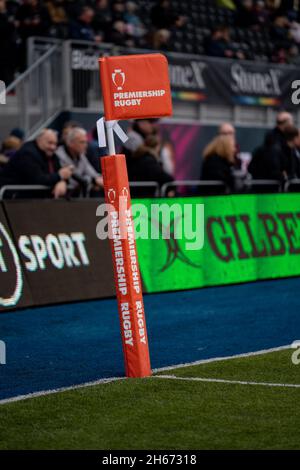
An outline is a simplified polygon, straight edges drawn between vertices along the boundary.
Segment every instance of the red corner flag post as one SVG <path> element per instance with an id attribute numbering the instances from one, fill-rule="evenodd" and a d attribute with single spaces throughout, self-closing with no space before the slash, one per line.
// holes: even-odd
<path id="1" fill-rule="evenodd" d="M 172 112 L 172 107 L 167 60 L 162 54 L 147 54 L 116 57 L 107 57 L 99 59 L 101 83 L 104 102 L 105 124 L 110 155 L 101 158 L 106 203 L 109 204 L 109 229 L 121 329 L 126 373 L 126 377 L 145 377 L 151 375 L 151 370 L 140 274 L 137 256 L 131 210 L 131 203 L 125 156 L 115 154 L 114 137 L 114 131 L 124 142 L 128 138 L 117 123 L 118 119 L 147 118 L 169 116 Z M 100 146 L 106 146 L 106 139 L 104 127 L 104 119 L 97 120 L 98 137 Z"/>

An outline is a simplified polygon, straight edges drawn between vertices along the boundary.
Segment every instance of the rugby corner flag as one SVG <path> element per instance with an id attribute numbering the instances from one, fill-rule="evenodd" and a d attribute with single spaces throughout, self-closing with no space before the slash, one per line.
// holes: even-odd
<path id="1" fill-rule="evenodd" d="M 101 86 L 103 91 L 104 109 L 105 119 L 108 121 L 112 120 L 133 119 L 152 118 L 172 115 L 172 103 L 167 60 L 165 56 L 158 53 L 150 54 L 104 57 L 99 59 L 100 68 Z"/>

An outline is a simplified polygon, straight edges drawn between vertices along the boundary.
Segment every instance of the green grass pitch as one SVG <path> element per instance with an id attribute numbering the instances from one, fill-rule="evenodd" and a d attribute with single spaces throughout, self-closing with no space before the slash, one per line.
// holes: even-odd
<path id="1" fill-rule="evenodd" d="M 164 449 L 169 450 L 194 449 L 300 449 L 300 388 L 212 382 L 205 382 L 152 377 L 145 379 L 128 379 L 0 405 L 0 449 Z M 209 363 L 169 370 L 159 374 L 190 378 L 224 379 L 231 381 L 262 382 L 282 384 L 300 384 L 300 365 L 293 365 L 291 359 L 293 350 L 287 349 L 282 351 Z"/>

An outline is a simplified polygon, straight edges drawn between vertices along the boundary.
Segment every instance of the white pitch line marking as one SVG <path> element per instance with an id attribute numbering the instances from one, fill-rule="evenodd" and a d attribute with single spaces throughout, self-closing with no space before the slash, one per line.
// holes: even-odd
<path id="1" fill-rule="evenodd" d="M 250 357 L 269 353 L 281 351 L 287 349 L 291 349 L 291 345 L 285 345 L 283 346 L 267 349 L 251 352 L 238 354 L 236 355 L 220 357 L 215 357 L 213 358 L 200 360 L 188 363 L 184 363 L 176 365 L 153 369 L 153 373 L 160 372 L 187 367 L 192 366 L 215 362 L 247 357 Z"/>
<path id="2" fill-rule="evenodd" d="M 218 383 L 245 385 L 259 386 L 293 388 L 300 388 L 300 384 L 287 384 L 275 383 L 261 382 L 243 381 L 235 380 L 231 380 L 212 378 L 189 377 L 180 377 L 172 375 L 158 375 L 153 377 L 155 378 L 170 379 L 174 380 L 193 381 L 201 382 Z"/>
<path id="3" fill-rule="evenodd" d="M 55 389 L 30 393 L 29 394 L 16 396 L 5 399 L 0 400 L 0 405 L 38 397 L 76 389 L 108 383 L 116 381 L 128 379 L 125 377 L 112 377 L 84 383 L 67 387 L 63 387 Z M 253 352 L 245 353 L 229 356 L 212 358 L 196 361 L 189 363 L 185 363 L 161 368 L 153 369 L 153 373 L 161 372 L 186 367 L 221 361 L 229 360 L 237 358 L 249 357 L 259 355 L 275 352 L 291 348 L 291 345 L 285 345 L 279 347 L 261 350 Z M 157 377 L 162 377 L 160 376 L 154 376 Z"/>
<path id="4" fill-rule="evenodd" d="M 126 377 L 114 377 L 110 378 L 106 378 L 80 384 L 71 386 L 63 387 L 55 389 L 40 391 L 24 395 L 21 395 L 0 400 L 0 405 L 15 402 L 29 399 L 44 396 L 58 393 L 67 391 L 76 390 L 78 389 L 101 384 L 109 383 L 126 379 Z"/>

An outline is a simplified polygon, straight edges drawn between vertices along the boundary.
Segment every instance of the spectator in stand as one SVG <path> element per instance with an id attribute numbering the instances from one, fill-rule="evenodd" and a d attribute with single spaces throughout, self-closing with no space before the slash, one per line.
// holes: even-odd
<path id="1" fill-rule="evenodd" d="M 140 18 L 137 14 L 138 10 L 138 7 L 136 3 L 132 1 L 128 1 L 126 4 L 126 10 L 124 16 L 124 20 L 127 25 L 127 29 L 129 34 L 135 38 L 139 39 L 139 38 L 143 37 L 146 33 L 146 29 Z"/>
<path id="2" fill-rule="evenodd" d="M 155 181 L 161 186 L 166 183 L 173 181 L 173 177 L 164 171 L 159 160 L 161 142 L 157 135 L 148 135 L 145 139 L 143 144 L 139 146 L 128 161 L 128 173 L 129 181 Z M 145 187 L 137 191 L 133 190 L 133 194 L 135 192 L 141 197 L 153 196 L 153 190 Z"/>
<path id="3" fill-rule="evenodd" d="M 92 130 L 89 135 L 89 139 L 87 151 L 86 155 L 90 163 L 98 173 L 101 173 L 101 163 L 100 161 L 101 157 L 109 155 L 108 154 L 108 148 L 106 147 L 99 147 L 97 126 L 96 128 L 96 125 Z"/>
<path id="4" fill-rule="evenodd" d="M 256 25 L 257 25 L 257 17 L 255 11 L 254 5 L 252 0 L 242 0 L 242 1 L 238 3 L 238 6 L 236 14 L 236 26 L 237 26 L 241 28 L 250 28 Z"/>
<path id="5" fill-rule="evenodd" d="M 288 18 L 284 16 L 280 16 L 276 17 L 270 29 L 270 36 L 272 40 L 273 40 L 276 47 L 287 49 L 290 45 L 291 41 L 289 32 L 290 24 Z"/>
<path id="6" fill-rule="evenodd" d="M 8 163 L 9 159 L 9 158 L 0 152 L 0 186 L 1 184 L 1 173 L 4 166 Z"/>
<path id="7" fill-rule="evenodd" d="M 16 152 L 21 146 L 22 144 L 22 140 L 17 137 L 10 135 L 3 141 L 2 146 L 0 153 L 0 170 L 6 164 L 7 164 L 9 160 Z"/>
<path id="8" fill-rule="evenodd" d="M 117 0 L 115 1 L 114 1 L 111 7 L 112 11 L 112 20 L 113 22 L 118 21 L 123 21 L 124 23 L 125 19 L 124 17 L 125 15 L 125 6 L 123 2 L 124 1 Z"/>
<path id="9" fill-rule="evenodd" d="M 231 136 L 235 139 L 236 132 L 234 127 L 231 123 L 225 122 L 219 126 L 218 134 L 224 136 Z"/>
<path id="10" fill-rule="evenodd" d="M 5 184 L 38 185 L 44 185 L 50 187 L 55 198 L 64 197 L 67 192 L 67 182 L 71 176 L 73 171 L 73 167 L 69 165 L 64 168 L 61 168 L 56 152 L 57 146 L 57 137 L 56 132 L 50 129 L 43 129 L 39 134 L 36 139 L 25 143 L 8 162 L 4 168 L 1 174 L 0 186 Z"/>
<path id="11" fill-rule="evenodd" d="M 161 50 L 166 51 L 171 50 L 170 40 L 171 36 L 171 32 L 167 29 L 161 29 L 156 31 L 155 31 L 153 35 L 153 41 L 152 45 L 155 50 Z"/>
<path id="12" fill-rule="evenodd" d="M 177 18 L 178 20 L 178 15 L 174 14 L 174 12 L 172 8 L 169 0 L 158 0 L 156 4 L 152 7 L 150 15 L 153 26 L 158 29 L 168 29 L 175 25 Z"/>
<path id="13" fill-rule="evenodd" d="M 218 180 L 224 182 L 230 190 L 234 190 L 235 184 L 233 169 L 235 162 L 235 153 L 236 151 L 234 138 L 230 135 L 219 135 L 212 140 L 206 147 L 203 152 L 202 180 Z"/>
<path id="14" fill-rule="evenodd" d="M 285 15 L 290 17 L 290 16 L 295 18 L 297 15 L 297 11 L 299 8 L 299 1 L 297 0 L 279 0 L 276 2 L 275 0 L 276 14 L 279 15 Z"/>
<path id="15" fill-rule="evenodd" d="M 18 27 L 18 32 L 20 36 L 22 41 L 21 48 L 21 69 L 22 71 L 26 69 L 26 62 L 27 58 L 26 53 L 26 42 L 29 37 L 36 36 L 48 36 L 51 24 L 51 19 L 47 8 L 44 6 L 37 0 L 23 0 L 23 4 L 18 8 L 16 15 L 16 23 Z"/>
<path id="16" fill-rule="evenodd" d="M 286 141 L 284 136 L 284 132 L 287 127 L 294 124 L 294 119 L 292 114 L 288 112 L 284 111 L 280 111 L 277 115 L 276 120 L 276 124 L 275 128 L 268 132 L 266 137 L 266 141 L 267 141 L 269 146 L 276 144 L 280 145 L 284 153 L 284 149 L 286 145 Z"/>
<path id="17" fill-rule="evenodd" d="M 229 28 L 226 26 L 218 26 L 212 31 L 211 36 L 207 37 L 204 41 L 204 45 L 205 53 L 210 56 L 218 57 L 235 58 L 244 59 L 245 57 L 242 51 L 235 49 L 230 41 L 230 37 Z"/>
<path id="18" fill-rule="evenodd" d="M 266 5 L 268 9 L 272 12 L 276 12 L 280 7 L 281 3 L 282 0 L 266 0 Z"/>
<path id="19" fill-rule="evenodd" d="M 290 29 L 289 34 L 291 38 L 296 44 L 300 44 L 300 24 L 295 21 L 293 21 L 290 25 Z"/>
<path id="20" fill-rule="evenodd" d="M 19 150 L 22 145 L 22 140 L 16 136 L 10 135 L 3 141 L 2 146 L 1 153 L 9 159 L 14 156 L 15 153 Z"/>
<path id="21" fill-rule="evenodd" d="M 90 41 L 99 43 L 103 40 L 101 34 L 96 35 L 92 27 L 92 24 L 94 16 L 94 11 L 91 7 L 85 6 L 79 10 L 79 13 L 77 19 L 70 22 L 70 39 Z M 92 75 L 91 70 L 76 70 L 72 70 L 72 84 L 73 104 L 75 107 L 84 108 L 88 107 L 88 93 L 90 89 L 92 81 Z"/>
<path id="22" fill-rule="evenodd" d="M 10 136 L 14 136 L 21 140 L 22 143 L 24 143 L 24 140 L 25 134 L 23 129 L 16 127 L 17 128 L 13 128 L 10 132 Z"/>
<path id="23" fill-rule="evenodd" d="M 65 38 L 67 37 L 68 29 L 68 17 L 67 12 L 65 6 L 65 0 L 47 0 L 46 5 L 51 21 L 55 29 L 53 32 L 56 37 Z"/>
<path id="24" fill-rule="evenodd" d="M 14 23 L 11 18 L 8 12 L 6 2 L 5 0 L 0 0 L 0 80 L 4 81 L 7 87 L 13 80 L 15 71 L 17 65 L 16 54 L 17 56 L 16 35 L 16 29 Z"/>
<path id="25" fill-rule="evenodd" d="M 291 125 L 286 128 L 284 133 L 287 144 L 289 150 L 284 157 L 284 171 L 283 175 L 284 179 L 292 179 L 300 177 L 300 162 L 298 158 L 297 146 L 299 142 L 299 130 L 295 126 Z"/>
<path id="26" fill-rule="evenodd" d="M 91 41 L 99 43 L 102 41 L 102 37 L 100 34 L 96 35 L 92 27 L 92 25 L 95 13 L 92 7 L 87 6 L 82 7 L 76 21 L 71 21 L 70 26 L 70 38 L 76 40 L 82 40 Z"/>
<path id="27" fill-rule="evenodd" d="M 136 45 L 135 38 L 134 38 L 128 34 L 127 26 L 125 22 L 120 20 L 114 22 L 110 31 L 107 37 L 108 42 L 111 42 L 117 45 L 122 46 L 133 47 Z"/>
<path id="28" fill-rule="evenodd" d="M 93 166 L 97 173 L 100 173 L 101 168 L 100 167 L 100 157 L 107 155 L 107 148 L 99 148 L 98 143 L 97 129 L 95 127 L 92 132 L 92 137 L 88 144 L 86 151 L 86 156 L 90 164 Z M 79 122 L 73 121 L 66 121 L 63 126 L 61 134 L 60 145 L 66 145 L 66 138 L 69 131 L 75 128 L 80 128 L 83 126 Z"/>
<path id="29" fill-rule="evenodd" d="M 72 166 L 74 168 L 68 184 L 68 188 L 73 196 L 77 196 L 82 193 L 86 196 L 92 189 L 98 191 L 103 188 L 103 178 L 93 167 L 89 162 L 86 156 L 86 153 L 88 145 L 88 140 L 86 131 L 82 128 L 77 127 L 69 129 L 65 137 L 65 143 L 58 148 L 56 152 L 60 162 L 60 164 L 63 168 Z"/>
<path id="30" fill-rule="evenodd" d="M 257 25 L 261 30 L 267 27 L 269 23 L 270 19 L 270 14 L 266 7 L 265 2 L 261 0 L 258 0 L 254 6 L 254 11 Z"/>
<path id="31" fill-rule="evenodd" d="M 127 134 L 129 139 L 124 143 L 123 150 L 128 160 L 138 148 L 143 145 L 145 140 L 148 136 L 157 134 L 157 129 L 156 127 L 157 119 L 142 119 L 138 120 L 135 120 L 131 128 Z"/>
<path id="32" fill-rule="evenodd" d="M 274 51 L 271 58 L 272 58 L 272 62 L 278 64 L 286 64 L 288 61 L 288 54 L 286 48 L 282 47 L 279 47 L 274 50 Z"/>
<path id="33" fill-rule="evenodd" d="M 297 128 L 293 125 L 292 116 L 288 113 L 283 112 L 279 113 L 277 122 L 279 123 L 274 130 L 266 134 L 264 142 L 262 146 L 255 149 L 251 162 L 249 166 L 249 171 L 254 179 L 273 179 L 282 181 L 282 182 L 291 177 L 296 172 L 295 167 L 296 167 L 295 152 L 297 141 L 299 134 Z"/>
<path id="34" fill-rule="evenodd" d="M 263 147 L 257 150 L 253 156 L 253 160 L 249 166 L 249 170 L 253 177 L 260 179 L 272 179 L 284 182 L 288 179 L 296 178 L 298 171 L 298 161 L 296 153 L 296 145 L 299 138 L 299 131 L 295 126 L 288 124 L 283 132 L 283 136 L 285 143 L 284 149 L 279 142 L 272 143 L 268 140 L 270 136 L 267 135 Z"/>
<path id="35" fill-rule="evenodd" d="M 235 146 L 235 159 L 234 166 L 236 170 L 237 170 L 241 169 L 242 163 L 239 157 L 240 147 L 236 139 L 236 131 L 234 127 L 231 123 L 225 122 L 219 126 L 218 135 L 223 136 L 229 136 L 233 138 Z"/>
<path id="36" fill-rule="evenodd" d="M 253 163 L 251 163 L 251 167 L 256 166 L 260 168 L 257 172 L 258 173 L 257 178 L 277 179 L 280 180 L 284 177 L 284 171 L 287 171 L 287 162 L 290 157 L 290 147 L 287 141 L 286 134 L 287 130 L 294 127 L 294 119 L 291 113 L 285 111 L 281 111 L 277 115 L 275 128 L 266 134 L 263 146 L 256 150 L 253 156 Z M 259 165 L 257 165 L 257 161 L 264 162 Z"/>
<path id="37" fill-rule="evenodd" d="M 287 63 L 290 64 L 299 66 L 300 64 L 300 51 L 298 45 L 294 44 L 295 45 L 291 45 L 287 52 Z"/>
<path id="38" fill-rule="evenodd" d="M 71 121 L 66 121 L 63 125 L 60 136 L 59 145 L 63 145 L 66 143 L 66 139 L 67 135 L 71 129 L 78 127 L 82 127 L 80 123 L 77 121 L 69 120 Z"/>
<path id="39" fill-rule="evenodd" d="M 112 21 L 112 13 L 110 8 L 109 7 L 108 0 L 97 0 L 95 6 L 95 14 L 92 25 L 94 30 L 97 34 L 103 34 L 105 38 L 109 32 Z"/>

